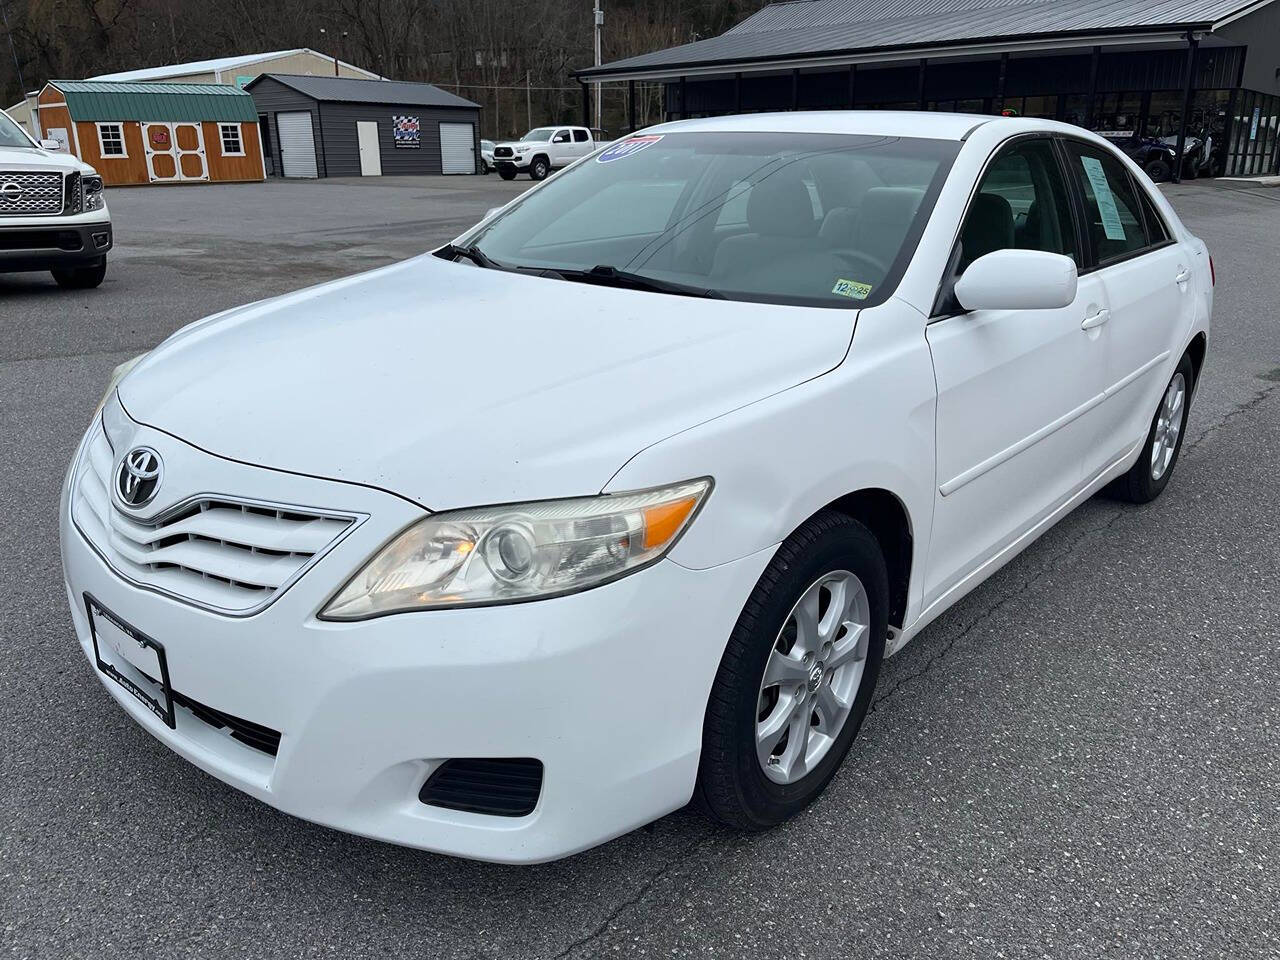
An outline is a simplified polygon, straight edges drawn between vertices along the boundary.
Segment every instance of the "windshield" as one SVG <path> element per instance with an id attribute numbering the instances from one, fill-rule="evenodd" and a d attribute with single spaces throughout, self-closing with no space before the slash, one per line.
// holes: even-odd
<path id="1" fill-rule="evenodd" d="M 960 146 L 958 142 L 846 135 L 715 132 L 687 132 L 630 137 L 554 177 L 466 240 L 499 266 L 570 271 L 606 268 L 737 299 L 822 306 L 866 306 L 886 300 L 909 261 L 942 182 Z"/>
<path id="2" fill-rule="evenodd" d="M 0 110 L 0 146 L 11 147 L 33 147 L 33 143 L 15 122 L 10 119 L 4 112 Z"/>
<path id="3" fill-rule="evenodd" d="M 521 139 L 521 141 L 549 141 L 556 128 L 536 128 L 526 133 Z"/>

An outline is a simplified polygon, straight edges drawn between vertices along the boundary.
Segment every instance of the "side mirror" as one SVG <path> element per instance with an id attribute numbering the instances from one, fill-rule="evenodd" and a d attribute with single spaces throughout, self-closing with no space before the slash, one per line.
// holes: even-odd
<path id="1" fill-rule="evenodd" d="M 1067 256 L 1034 250 L 1004 249 L 982 256 L 969 265 L 954 286 L 955 297 L 965 310 L 1015 310 L 1064 308 L 1076 299 L 1078 276 L 1075 262 Z"/>
<path id="2" fill-rule="evenodd" d="M 61 150 L 61 144 L 59 140 L 48 138 L 39 139 L 39 146 L 43 149 L 50 151 L 57 151 Z"/>

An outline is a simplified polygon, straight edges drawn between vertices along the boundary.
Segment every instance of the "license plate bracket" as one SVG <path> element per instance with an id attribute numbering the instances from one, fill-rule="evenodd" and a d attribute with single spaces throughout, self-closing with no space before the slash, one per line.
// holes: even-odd
<path id="1" fill-rule="evenodd" d="M 164 645 L 134 627 L 102 605 L 90 594 L 85 592 L 84 599 L 97 668 L 128 691 L 171 729 L 176 729 L 173 694 Z M 99 625 L 101 621 L 122 636 L 119 640 L 124 643 L 136 643 L 139 648 L 154 654 L 156 677 L 151 676 L 151 670 L 145 669 L 117 647 L 115 652 L 141 673 L 158 683 L 161 689 L 161 697 L 152 696 L 136 682 L 103 657 L 100 644 Z"/>

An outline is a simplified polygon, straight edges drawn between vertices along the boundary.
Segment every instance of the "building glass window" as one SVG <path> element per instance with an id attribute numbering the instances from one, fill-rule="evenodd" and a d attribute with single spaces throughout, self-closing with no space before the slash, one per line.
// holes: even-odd
<path id="1" fill-rule="evenodd" d="M 223 156 L 229 156 L 244 155 L 240 124 L 220 124 L 220 136 Z"/>
<path id="2" fill-rule="evenodd" d="M 100 153 L 102 157 L 123 157 L 127 156 L 123 134 L 122 123 L 100 123 L 98 127 L 100 146 Z"/>

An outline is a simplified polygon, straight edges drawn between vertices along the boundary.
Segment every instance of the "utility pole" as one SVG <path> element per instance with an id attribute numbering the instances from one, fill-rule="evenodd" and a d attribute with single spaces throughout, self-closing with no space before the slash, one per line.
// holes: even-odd
<path id="1" fill-rule="evenodd" d="M 0 14 L 3 18 L 3 24 L 5 28 L 14 63 L 16 74 L 21 90 L 24 102 L 28 104 L 28 122 L 31 133 L 37 140 L 43 135 L 38 122 L 36 110 L 31 106 L 29 97 L 12 33 L 7 17 L 7 10 L 4 4 L 4 0 L 0 0 Z"/>
<path id="2" fill-rule="evenodd" d="M 527 129 L 532 129 L 531 96 L 531 86 L 530 73 L 527 69 L 526 74 L 526 97 L 527 119 Z"/>
<path id="3" fill-rule="evenodd" d="M 594 0 L 594 58 L 595 66 L 600 67 L 602 60 L 602 50 L 601 46 L 602 28 L 604 21 L 604 15 L 601 5 L 601 0 Z M 599 129 L 602 125 L 602 84 L 598 79 L 595 83 L 595 126 Z"/>

